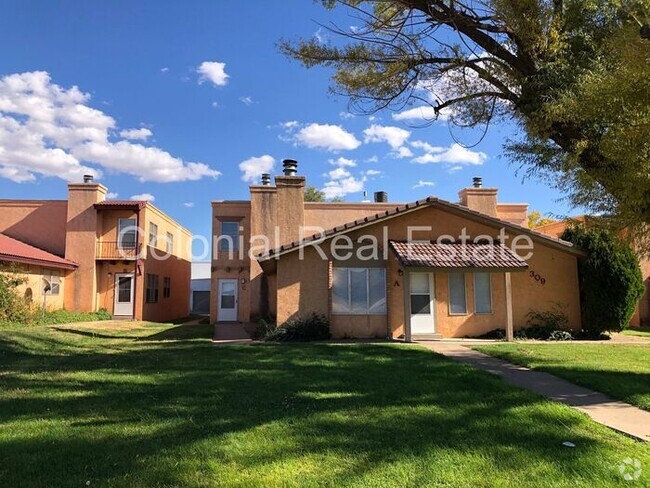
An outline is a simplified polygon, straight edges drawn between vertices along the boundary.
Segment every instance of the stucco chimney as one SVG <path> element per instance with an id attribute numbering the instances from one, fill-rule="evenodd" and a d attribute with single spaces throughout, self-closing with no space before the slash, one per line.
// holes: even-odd
<path id="1" fill-rule="evenodd" d="M 498 189 L 494 188 L 483 188 L 482 183 L 482 178 L 478 177 L 474 177 L 472 187 L 462 189 L 459 193 L 460 204 L 465 206 L 472 210 L 494 217 L 498 217 L 497 210 L 497 199 Z"/>
<path id="2" fill-rule="evenodd" d="M 79 264 L 77 268 L 66 281 L 65 292 L 65 303 L 70 305 L 70 309 L 82 311 L 94 311 L 96 303 L 96 265 L 95 260 L 98 229 L 98 216 L 94 204 L 105 200 L 107 188 L 100 184 L 89 182 L 82 183 L 70 183 L 68 187 L 65 258 Z"/>
<path id="3" fill-rule="evenodd" d="M 297 161 L 290 159 L 283 160 L 283 175 L 274 177 L 277 190 L 277 225 L 279 229 L 281 244 L 297 241 L 300 237 L 300 230 L 304 223 L 304 200 L 305 176 L 297 176 Z"/>

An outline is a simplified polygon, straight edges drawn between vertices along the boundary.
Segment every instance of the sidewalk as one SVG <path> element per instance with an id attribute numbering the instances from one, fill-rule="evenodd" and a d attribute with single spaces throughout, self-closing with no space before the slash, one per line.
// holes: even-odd
<path id="1" fill-rule="evenodd" d="M 515 386 L 527 389 L 577 409 L 587 414 L 595 421 L 616 430 L 643 441 L 650 441 L 650 413 L 626 403 L 612 399 L 604 394 L 579 386 L 547 373 L 532 370 L 522 366 L 512 364 L 489 356 L 460 344 L 434 341 L 420 341 L 419 344 L 437 353 L 499 376 L 506 382 Z"/>

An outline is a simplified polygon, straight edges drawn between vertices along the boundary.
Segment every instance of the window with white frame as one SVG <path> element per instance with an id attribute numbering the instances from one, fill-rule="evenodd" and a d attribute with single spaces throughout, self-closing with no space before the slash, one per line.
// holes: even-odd
<path id="1" fill-rule="evenodd" d="M 118 249 L 133 249 L 136 247 L 137 233 L 137 223 L 136 219 L 128 218 L 120 218 L 118 221 Z"/>
<path id="2" fill-rule="evenodd" d="M 155 247 L 157 242 L 158 232 L 158 227 L 155 223 L 151 222 L 149 225 L 149 233 L 148 242 L 149 246 Z"/>
<path id="3" fill-rule="evenodd" d="M 474 272 L 474 303 L 475 313 L 480 314 L 492 314 L 492 301 L 491 278 L 491 274 L 487 272 Z"/>
<path id="4" fill-rule="evenodd" d="M 60 295 L 60 275 L 58 271 L 52 270 L 48 270 L 44 271 L 43 278 L 43 284 L 42 288 L 45 295 Z"/>
<path id="5" fill-rule="evenodd" d="M 169 255 L 173 253 L 174 245 L 173 235 L 171 232 L 167 232 L 166 235 L 166 251 Z"/>
<path id="6" fill-rule="evenodd" d="M 462 272 L 449 272 L 449 310 L 450 314 L 467 314 L 466 288 L 465 283 L 465 274 Z"/>
<path id="7" fill-rule="evenodd" d="M 384 268 L 333 268 L 332 308 L 332 312 L 336 314 L 363 315 L 381 315 L 386 313 L 386 272 Z"/>

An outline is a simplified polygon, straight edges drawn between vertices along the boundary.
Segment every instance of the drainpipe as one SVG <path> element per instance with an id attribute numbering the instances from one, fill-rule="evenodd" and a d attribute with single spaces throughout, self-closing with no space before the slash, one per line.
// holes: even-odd
<path id="1" fill-rule="evenodd" d="M 136 215 L 136 226 L 137 230 L 136 239 L 136 259 L 134 265 L 133 293 L 132 316 L 133 320 L 136 320 L 136 308 L 138 295 L 137 294 L 138 261 L 140 260 L 140 256 L 139 258 L 141 248 L 140 245 L 140 214 L 142 209 L 139 206 Z"/>

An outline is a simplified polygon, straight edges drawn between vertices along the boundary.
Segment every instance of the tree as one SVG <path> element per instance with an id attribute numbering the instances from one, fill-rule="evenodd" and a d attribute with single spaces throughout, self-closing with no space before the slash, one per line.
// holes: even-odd
<path id="1" fill-rule="evenodd" d="M 310 185 L 305 188 L 304 195 L 304 202 L 325 202 L 325 193 L 313 186 Z"/>
<path id="2" fill-rule="evenodd" d="M 511 158 L 525 165 L 529 174 L 547 178 L 567 193 L 572 203 L 610 214 L 609 222 L 628 229 L 627 236 L 649 236 L 650 212 L 650 54 L 649 0 L 320 0 L 327 9 L 341 4 L 352 11 L 361 25 L 353 30 L 333 26 L 329 30 L 348 41 L 323 44 L 316 39 L 279 43 L 283 52 L 309 67 L 320 66 L 335 68 L 332 91 L 349 96 L 352 110 L 367 114 L 386 108 L 400 110 L 413 103 L 434 120 L 445 110 L 457 127 L 479 127 L 503 116 L 516 121 L 521 130 L 521 138 L 508 142 L 506 149 Z"/>
<path id="3" fill-rule="evenodd" d="M 638 302 L 645 290 L 637 256 L 629 246 L 612 233 L 604 229 L 575 225 L 567 228 L 560 238 L 571 242 L 587 254 L 586 258 L 580 260 L 578 266 L 580 285 L 583 329 L 598 334 L 604 331 L 619 331 L 628 326 Z"/>
<path id="4" fill-rule="evenodd" d="M 532 229 L 545 225 L 552 223 L 557 222 L 557 220 L 552 218 L 544 217 L 542 215 L 539 211 L 534 210 L 530 212 L 529 211 L 527 219 L 528 223 L 528 227 Z"/>

